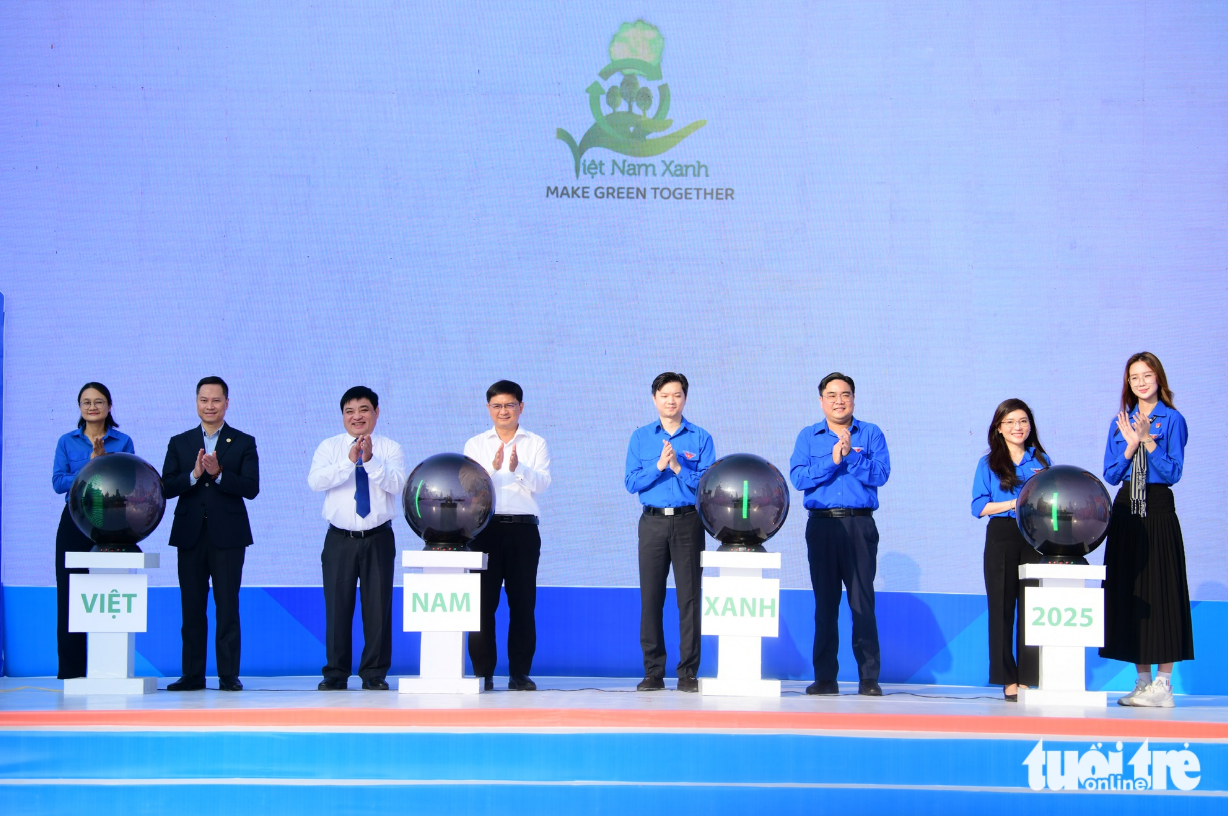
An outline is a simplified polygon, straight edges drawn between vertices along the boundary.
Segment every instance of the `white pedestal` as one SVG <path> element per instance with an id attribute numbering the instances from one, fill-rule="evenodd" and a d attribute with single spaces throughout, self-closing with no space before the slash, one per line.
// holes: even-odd
<path id="1" fill-rule="evenodd" d="M 762 679 L 762 637 L 777 637 L 779 632 L 779 579 L 763 579 L 763 569 L 781 569 L 781 554 L 772 553 L 703 551 L 701 555 L 701 566 L 718 568 L 718 576 L 703 581 L 701 628 L 703 634 L 718 636 L 718 673 L 716 678 L 699 678 L 700 695 L 748 697 L 780 697 L 781 681 Z"/>
<path id="2" fill-rule="evenodd" d="M 155 553 L 68 552 L 65 557 L 65 567 L 72 569 L 89 568 L 89 575 L 70 575 L 70 602 L 69 631 L 88 633 L 87 677 L 64 680 L 64 695 L 86 695 L 97 694 L 120 695 L 148 694 L 157 690 L 157 679 L 152 677 L 135 677 L 135 633 L 146 631 L 148 594 L 147 575 L 133 575 L 134 570 L 160 567 L 160 555 Z"/>
<path id="3" fill-rule="evenodd" d="M 1024 590 L 1025 644 L 1040 646 L 1040 680 L 1038 689 L 1019 689 L 1018 703 L 1025 705 L 1041 705 L 1103 707 L 1107 705 L 1107 693 L 1087 691 L 1085 687 L 1085 651 L 1088 646 L 1103 646 L 1103 591 L 1099 585 L 1087 587 L 1085 581 L 1102 581 L 1106 575 L 1104 566 L 1061 564 L 1026 564 L 1019 567 L 1020 580 L 1040 579 L 1040 587 L 1028 587 Z"/>
<path id="4" fill-rule="evenodd" d="M 420 573 L 406 573 L 404 577 L 404 631 L 421 631 L 420 676 L 402 678 L 399 683 L 399 693 L 476 694 L 482 692 L 482 678 L 464 676 L 464 632 L 480 629 L 480 576 L 471 573 L 486 569 L 487 557 L 485 553 L 468 551 L 405 550 L 402 556 L 402 567 L 421 569 Z"/>

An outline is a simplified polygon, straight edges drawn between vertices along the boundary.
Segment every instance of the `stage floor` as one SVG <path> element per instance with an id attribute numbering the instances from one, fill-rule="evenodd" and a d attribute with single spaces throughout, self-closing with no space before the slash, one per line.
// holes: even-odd
<path id="1" fill-rule="evenodd" d="M 159 693 L 133 696 L 64 697 L 61 682 L 52 678 L 0 678 L 0 727 L 260 728 L 381 729 L 422 728 L 632 730 L 712 730 L 794 732 L 920 732 L 994 736 L 1036 735 L 1228 740 L 1228 697 L 1178 696 L 1175 709 L 1145 709 L 1117 706 L 1114 693 L 1105 708 L 1033 707 L 1004 701 L 999 687 L 983 688 L 885 684 L 883 698 L 860 697 L 854 683 L 841 684 L 841 696 L 806 696 L 804 682 L 784 682 L 780 699 L 714 697 L 673 691 L 635 692 L 639 678 L 538 678 L 538 692 L 508 692 L 505 678 L 496 678 L 496 690 L 475 695 L 425 695 L 397 693 L 395 678 L 390 678 L 391 691 L 359 691 L 356 676 L 347 692 L 319 692 L 316 677 L 247 677 L 240 693 L 219 692 L 212 677 L 205 691 L 176 693 L 165 692 L 166 679 L 159 679 Z"/>
<path id="2" fill-rule="evenodd" d="M 623 814 L 648 809 L 697 809 L 708 814 L 771 812 L 929 814 L 982 813 L 1022 807 L 1035 814 L 1153 814 L 1160 796 L 1183 813 L 1218 814 L 1228 801 L 1228 698 L 1180 696 L 1174 709 L 1132 709 L 1111 704 L 1103 708 L 1033 708 L 1003 701 L 1000 689 L 885 684 L 883 698 L 858 697 L 854 684 L 843 684 L 840 697 L 807 697 L 803 682 L 785 682 L 781 699 L 714 698 L 672 691 L 636 693 L 636 679 L 538 677 L 539 692 L 492 691 L 476 695 L 414 695 L 372 691 L 318 692 L 316 677 L 247 678 L 240 694 L 211 690 L 123 697 L 64 697 L 60 682 L 49 678 L 0 678 L 0 813 L 9 814 L 146 813 L 215 814 L 219 811 L 298 815 L 308 810 L 361 814 L 403 810 L 444 816 L 497 810 Z"/>

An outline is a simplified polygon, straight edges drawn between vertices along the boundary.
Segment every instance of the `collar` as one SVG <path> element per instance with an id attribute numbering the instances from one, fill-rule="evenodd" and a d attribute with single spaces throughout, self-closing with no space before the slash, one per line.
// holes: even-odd
<path id="1" fill-rule="evenodd" d="M 1157 417 L 1168 416 L 1170 408 L 1163 403 L 1165 402 L 1159 401 L 1151 414 L 1151 419 L 1154 421 Z M 1138 415 L 1139 409 L 1137 402 L 1135 407 L 1131 413 L 1132 417 Z"/>
<path id="2" fill-rule="evenodd" d="M 206 433 L 202 423 L 199 428 L 203 436 L 211 439 L 216 438 L 220 438 L 222 432 L 226 427 L 225 423 L 217 429 L 214 434 L 210 434 Z"/>
<path id="3" fill-rule="evenodd" d="M 826 417 L 816 424 L 814 432 L 815 435 L 825 434 L 829 431 Z M 859 423 L 853 415 L 849 426 L 850 434 L 859 432 Z"/>
<path id="4" fill-rule="evenodd" d="M 107 428 L 107 429 L 102 438 L 105 439 L 118 440 L 120 437 L 114 426 Z M 88 440 L 82 428 L 78 427 L 69 434 L 71 435 L 80 438 Z"/>
<path id="5" fill-rule="evenodd" d="M 523 426 L 518 426 L 511 441 L 503 444 L 510 444 L 519 438 L 527 435 L 527 432 L 523 428 Z M 486 439 L 496 439 L 502 442 L 501 438 L 498 435 L 497 429 L 493 426 L 485 433 Z"/>
<path id="6" fill-rule="evenodd" d="M 685 430 L 689 431 L 693 429 L 693 427 L 683 415 L 678 430 L 670 437 L 675 436 Z M 663 433 L 665 433 L 662 422 L 659 417 L 654 424 L 655 428 Z"/>
<path id="7" fill-rule="evenodd" d="M 1016 467 L 1021 467 L 1030 462 L 1035 461 L 1035 447 L 1030 447 L 1026 449 L 1024 456 Z"/>

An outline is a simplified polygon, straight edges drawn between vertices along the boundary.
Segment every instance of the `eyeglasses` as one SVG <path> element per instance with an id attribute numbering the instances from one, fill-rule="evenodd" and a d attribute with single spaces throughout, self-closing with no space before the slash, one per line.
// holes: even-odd
<path id="1" fill-rule="evenodd" d="M 501 411 L 505 410 L 514 411 L 522 403 L 516 402 L 505 403 L 507 404 L 488 403 L 488 408 L 494 411 Z"/>
<path id="2" fill-rule="evenodd" d="M 1131 375 L 1128 381 L 1132 384 L 1151 382 L 1156 379 L 1155 374 L 1151 372 L 1149 372 L 1139 375 Z"/>
<path id="3" fill-rule="evenodd" d="M 1000 423 L 1001 427 L 1014 429 L 1018 428 L 1020 429 L 1030 427 L 1030 422 L 1026 419 L 1021 419 L 1017 420 L 1007 420 Z"/>
<path id="4" fill-rule="evenodd" d="M 83 400 L 79 402 L 81 408 L 89 408 L 93 407 L 98 408 L 103 408 L 107 407 L 108 403 L 105 399 L 97 399 L 95 400 Z"/>

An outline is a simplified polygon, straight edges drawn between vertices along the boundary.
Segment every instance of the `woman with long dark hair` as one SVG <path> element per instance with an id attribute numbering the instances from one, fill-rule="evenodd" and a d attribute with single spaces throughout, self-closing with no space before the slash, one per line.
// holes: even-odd
<path id="1" fill-rule="evenodd" d="M 53 487 L 56 493 L 67 495 L 78 471 L 89 461 L 97 456 L 117 452 L 134 453 L 132 439 L 116 429 L 118 424 L 111 415 L 111 394 L 104 384 L 89 381 L 78 393 L 80 416 L 77 429 L 61 436 L 57 444 L 53 467 Z M 87 572 L 79 569 L 70 570 L 65 567 L 65 553 L 90 551 L 95 544 L 77 528 L 71 518 L 66 504 L 61 516 L 56 538 L 57 626 L 59 679 L 85 677 L 87 664 L 87 637 L 85 633 L 68 633 L 69 574 Z"/>
<path id="2" fill-rule="evenodd" d="M 1039 440 L 1033 415 L 1027 404 L 1018 399 L 1007 399 L 997 407 L 988 430 L 989 453 L 979 461 L 973 481 L 971 511 L 975 518 L 989 517 L 983 560 L 988 612 L 990 684 L 1003 685 L 1006 701 L 1016 701 L 1019 686 L 1032 687 L 1039 682 L 1039 648 L 1023 644 L 1024 614 L 1021 584 L 1018 568 L 1020 564 L 1039 562 L 1040 556 L 1019 531 L 1015 517 L 1016 500 L 1025 482 L 1051 464 Z"/>
<path id="3" fill-rule="evenodd" d="M 1174 662 L 1194 659 L 1191 614 L 1183 542 L 1171 487 L 1181 479 L 1188 431 L 1184 418 L 1176 409 L 1163 367 L 1154 353 L 1140 352 L 1129 357 L 1124 372 L 1119 412 L 1110 425 L 1104 460 L 1104 479 L 1110 484 L 1123 483 L 1115 498 L 1105 547 L 1105 645 L 1099 650 L 1102 657 L 1135 663 L 1138 674 L 1135 690 L 1117 701 L 1123 706 L 1172 707 L 1171 675 Z M 1158 664 L 1158 676 L 1152 679 L 1152 664 Z"/>

